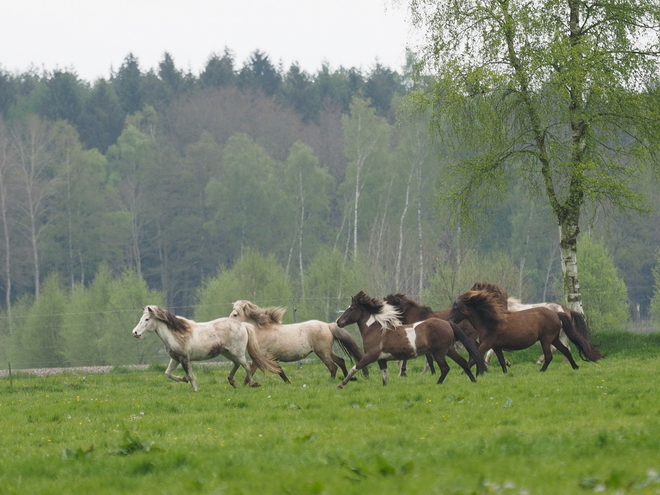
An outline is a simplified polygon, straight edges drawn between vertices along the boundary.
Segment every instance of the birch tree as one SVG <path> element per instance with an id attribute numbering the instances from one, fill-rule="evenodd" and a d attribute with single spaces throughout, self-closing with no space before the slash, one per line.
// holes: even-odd
<path id="1" fill-rule="evenodd" d="M 500 200 L 509 180 L 523 181 L 529 194 L 546 197 L 559 227 L 564 296 L 571 309 L 582 311 L 578 274 L 577 245 L 583 208 L 606 201 L 623 208 L 643 208 L 643 201 L 634 189 L 657 144 L 658 119 L 653 96 L 646 91 L 657 79 L 660 24 L 660 3 L 648 0 L 613 2 L 566 0 L 468 0 L 464 2 L 427 0 L 410 0 L 414 23 L 425 31 L 420 68 L 436 76 L 432 89 L 420 101 L 434 108 L 433 130 L 455 147 L 446 195 L 465 220 Z"/>
<path id="2" fill-rule="evenodd" d="M 361 194 L 364 187 L 364 176 L 370 169 L 378 167 L 378 153 L 389 146 L 389 125 L 385 119 L 377 116 L 374 109 L 369 106 L 369 100 L 361 97 L 354 97 L 350 106 L 350 114 L 342 117 L 342 122 L 345 140 L 346 156 L 349 161 L 347 169 L 347 183 L 352 184 L 353 233 L 352 237 L 353 247 L 353 257 L 356 258 L 358 253 L 359 211 Z"/>
<path id="3" fill-rule="evenodd" d="M 23 214 L 21 224 L 26 235 L 29 240 L 32 260 L 35 297 L 38 297 L 40 292 L 40 239 L 45 228 L 49 221 L 48 213 L 50 200 L 54 192 L 58 178 L 55 172 L 55 167 L 53 149 L 54 139 L 53 126 L 34 115 L 28 115 L 23 124 L 16 127 L 13 142 L 15 149 L 14 155 L 20 179 L 20 187 L 21 191 L 18 204 Z"/>

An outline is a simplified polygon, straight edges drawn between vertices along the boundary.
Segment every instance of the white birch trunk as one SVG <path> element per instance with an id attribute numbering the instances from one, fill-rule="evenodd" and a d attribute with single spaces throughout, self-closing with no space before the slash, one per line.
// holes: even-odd
<path id="1" fill-rule="evenodd" d="M 566 306 L 575 311 L 583 313 L 578 275 L 577 252 L 577 238 L 579 231 L 578 225 L 560 225 L 560 247 L 564 294 L 566 299 Z"/>

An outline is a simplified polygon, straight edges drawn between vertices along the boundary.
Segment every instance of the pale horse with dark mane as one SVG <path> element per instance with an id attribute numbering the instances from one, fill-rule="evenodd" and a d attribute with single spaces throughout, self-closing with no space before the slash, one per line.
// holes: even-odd
<path id="1" fill-rule="evenodd" d="M 236 384 L 233 378 L 240 365 L 246 370 L 246 382 L 255 388 L 260 384 L 252 380 L 253 373 L 245 357 L 246 350 L 252 359 L 252 368 L 277 373 L 283 373 L 280 365 L 262 355 L 257 342 L 255 330 L 251 325 L 225 317 L 201 323 L 178 316 L 167 310 L 154 305 L 149 305 L 144 308 L 142 317 L 132 332 L 134 338 L 141 338 L 153 330 L 162 341 L 171 359 L 165 373 L 167 377 L 175 381 L 190 383 L 194 392 L 199 391 L 192 369 L 191 362 L 211 359 L 221 355 L 232 361 L 233 366 L 228 376 L 229 383 L 236 388 Z M 180 364 L 186 373 L 185 377 L 173 375 L 173 372 Z"/>
<path id="2" fill-rule="evenodd" d="M 337 343 L 340 348 L 355 362 L 359 362 L 365 354 L 348 331 L 338 327 L 336 323 L 328 323 L 318 320 L 312 320 L 291 324 L 283 324 L 282 319 L 286 309 L 279 307 L 261 308 L 248 300 L 240 300 L 233 303 L 233 308 L 230 314 L 230 318 L 253 324 L 256 330 L 256 336 L 262 351 L 268 358 L 280 362 L 297 362 L 314 352 L 327 367 L 332 378 L 336 378 L 337 368 L 341 368 L 345 378 L 348 373 L 345 360 L 333 352 L 333 343 Z M 283 371 L 279 374 L 285 382 L 289 381 Z M 364 376 L 368 374 L 365 369 Z"/>

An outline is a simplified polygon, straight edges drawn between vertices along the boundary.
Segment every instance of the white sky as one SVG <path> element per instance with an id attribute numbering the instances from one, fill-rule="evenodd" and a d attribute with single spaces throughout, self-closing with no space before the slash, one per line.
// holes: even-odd
<path id="1" fill-rule="evenodd" d="M 0 68 L 10 72 L 24 72 L 33 67 L 37 70 L 74 69 L 81 79 L 91 82 L 100 77 L 109 78 L 112 69 L 117 70 L 130 52 L 136 56 L 142 70 L 156 69 L 165 52 L 170 52 L 177 68 L 199 75 L 212 53 L 222 54 L 227 46 L 235 55 L 235 67 L 240 68 L 254 50 L 265 52 L 276 66 L 282 61 L 286 70 L 295 61 L 309 73 L 315 73 L 325 61 L 334 69 L 355 67 L 367 71 L 378 61 L 394 70 L 400 70 L 405 61 L 405 48 L 412 43 L 414 33 L 406 9 L 406 1 L 384 0 L 46 0 L 3 0 L 0 15 Z"/>

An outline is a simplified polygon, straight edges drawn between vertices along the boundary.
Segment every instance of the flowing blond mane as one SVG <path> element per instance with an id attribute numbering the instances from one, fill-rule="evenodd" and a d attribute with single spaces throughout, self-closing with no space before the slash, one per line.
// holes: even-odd
<path id="1" fill-rule="evenodd" d="M 252 302 L 245 300 L 240 300 L 233 303 L 233 309 L 240 315 L 246 319 L 250 320 L 260 327 L 268 327 L 282 324 L 282 318 L 287 309 L 280 307 L 273 307 L 261 308 Z"/>

